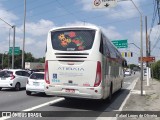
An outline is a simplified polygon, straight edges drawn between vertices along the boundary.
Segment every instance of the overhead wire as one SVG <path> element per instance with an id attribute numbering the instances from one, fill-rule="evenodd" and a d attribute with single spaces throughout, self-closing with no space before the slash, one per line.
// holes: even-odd
<path id="1" fill-rule="evenodd" d="M 154 8 L 152 20 L 150 29 L 149 33 L 149 37 L 152 31 L 152 27 L 153 28 L 156 16 L 157 11 L 156 7 L 156 3 L 154 3 Z"/>
<path id="2" fill-rule="evenodd" d="M 80 10 L 74 10 L 76 11 L 72 12 L 71 13 L 68 9 L 64 9 L 66 10 L 68 11 L 70 12 L 66 12 L 68 13 L 64 13 L 66 14 L 63 13 L 55 16 L 50 16 L 50 19 L 54 19 L 54 20 L 59 18 L 60 16 L 61 18 L 67 16 L 68 15 L 72 15 L 79 20 L 77 16 L 75 16 L 77 13 L 84 12 Z M 83 23 L 85 19 L 86 20 L 87 18 L 87 20 L 91 19 L 92 21 L 93 17 L 95 21 L 95 19 L 99 19 L 100 17 L 103 18 L 101 17 L 106 17 L 104 14 L 103 15 L 99 15 L 88 17 L 90 16 L 85 17 L 82 19 L 80 19 L 80 21 L 83 21 Z M 120 13 L 119 14 L 122 12 L 120 11 L 117 12 L 117 11 L 112 14 Z M 32 19 L 30 18 L 34 19 L 32 18 L 38 15 L 35 15 L 32 17 L 29 18 Z M 129 11 L 127 12 L 132 11 L 133 7 L 132 9 L 128 10 Z M 63 9 L 65 8 L 63 6 L 61 6 Z M 148 4 L 146 5 L 151 5 L 149 4 Z M 88 21 L 87 21 L 86 22 L 90 22 Z M 48 13 L 48 12 L 47 11 L 47 13 Z"/>
<path id="3" fill-rule="evenodd" d="M 67 12 L 67 15 L 70 14 L 74 16 L 77 15 L 79 13 L 83 12 L 85 11 L 79 10 L 74 10 L 74 12 L 70 12 L 69 9 L 66 9 L 65 6 L 63 6 L 58 0 L 57 2 L 60 6 L 62 8 L 66 10 L 67 10 L 68 14 Z M 97 16 L 90 17 L 88 16 L 83 19 L 93 18 L 97 18 L 101 16 L 105 16 L 103 15 L 95 15 Z M 33 18 L 39 16 L 39 15 L 43 15 L 41 12 L 40 14 L 29 16 L 29 17 Z M 43 13 L 47 12 L 45 13 L 54 12 L 51 10 L 47 11 L 49 10 L 45 11 L 43 11 Z M 117 11 L 114 13 L 120 13 L 123 11 Z M 150 4 L 146 4 L 145 7 L 148 6 L 150 6 Z M 136 8 L 130 8 L 130 10 L 134 9 Z M 63 13 L 62 17 L 64 15 Z M 52 16 L 53 18 L 55 17 L 53 16 Z M 68 6 L 67 4 L 66 6 Z M 143 6 L 142 5 L 142 7 L 143 7 Z M 55 9 L 54 8 L 54 10 L 55 10 Z M 73 11 L 73 10 L 72 9 L 72 11 Z M 77 17 L 78 16 L 76 16 L 76 17 Z"/>
<path id="4" fill-rule="evenodd" d="M 155 19 L 157 20 L 157 23 L 158 23 L 158 21 L 156 17 L 156 15 L 158 11 L 158 4 L 157 4 L 157 7 L 156 7 L 156 0 L 154 4 L 154 12 L 153 12 L 152 24 L 151 24 L 150 34 L 149 34 L 150 37 L 154 25 Z M 160 41 L 160 32 L 159 35 L 158 35 L 158 32 L 160 31 L 160 27 L 158 26 L 158 28 L 156 34 L 154 38 L 153 41 L 155 41 L 154 45 L 153 46 L 151 50 L 153 53 L 155 49 L 159 42 Z M 157 37 L 157 35 L 159 36 Z M 157 2 L 158 3 L 158 2 Z"/>

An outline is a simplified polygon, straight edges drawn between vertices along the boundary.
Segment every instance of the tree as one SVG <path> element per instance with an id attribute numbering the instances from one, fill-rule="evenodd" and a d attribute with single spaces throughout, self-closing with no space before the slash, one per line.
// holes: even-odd
<path id="1" fill-rule="evenodd" d="M 138 65 L 133 64 L 129 64 L 128 67 L 131 69 L 136 71 L 140 69 Z"/>
<path id="2" fill-rule="evenodd" d="M 24 65 L 26 61 L 27 62 L 39 62 L 44 63 L 45 59 L 45 57 L 39 58 L 34 58 L 32 54 L 33 53 L 28 52 L 30 53 L 24 53 L 25 58 L 24 61 Z M 22 54 L 18 55 L 15 55 L 14 67 L 17 68 L 22 68 Z M 4 56 L 3 59 L 3 68 L 8 68 L 8 54 L 2 54 L 1 52 L 0 56 L 1 60 L 0 58 L 0 64 L 1 62 L 0 67 L 1 69 L 2 67 L 2 56 Z M 11 68 L 12 60 L 12 58 L 10 54 L 9 56 L 10 59 L 9 64 L 9 68 Z M 21 52 L 19 53 L 22 53 L 22 50 L 20 50 Z"/>

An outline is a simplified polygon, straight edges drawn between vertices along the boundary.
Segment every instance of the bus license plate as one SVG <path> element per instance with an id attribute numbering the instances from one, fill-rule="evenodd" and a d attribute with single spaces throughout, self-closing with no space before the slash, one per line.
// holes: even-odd
<path id="1" fill-rule="evenodd" d="M 65 91 L 68 93 L 75 93 L 75 90 L 73 89 L 66 89 Z"/>

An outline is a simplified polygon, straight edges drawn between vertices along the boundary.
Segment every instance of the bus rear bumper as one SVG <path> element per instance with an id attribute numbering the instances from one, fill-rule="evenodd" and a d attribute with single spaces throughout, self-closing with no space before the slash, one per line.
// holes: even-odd
<path id="1" fill-rule="evenodd" d="M 65 87 L 55 86 L 57 87 L 53 86 L 55 87 L 48 87 L 48 90 L 45 86 L 45 92 L 47 95 L 51 95 L 63 97 L 79 98 L 92 99 L 103 99 L 103 92 L 101 88 L 99 87 Z"/>

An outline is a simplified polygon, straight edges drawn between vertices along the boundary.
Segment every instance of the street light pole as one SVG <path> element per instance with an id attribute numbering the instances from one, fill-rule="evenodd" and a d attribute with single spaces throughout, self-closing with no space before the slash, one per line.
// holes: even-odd
<path id="1" fill-rule="evenodd" d="M 15 26 L 13 26 L 11 25 L 1 18 L 0 19 L 1 20 L 11 27 L 12 29 L 13 27 L 13 42 L 12 55 L 12 69 L 14 69 L 14 53 L 15 41 Z"/>
<path id="2" fill-rule="evenodd" d="M 23 34 L 23 43 L 22 56 L 22 69 L 24 69 L 24 58 L 25 44 L 25 28 L 26 14 L 26 0 L 24 0 L 24 27 L 23 31 L 24 29 Z"/>
<path id="3" fill-rule="evenodd" d="M 140 44 L 140 49 L 141 61 L 140 59 L 141 63 L 141 74 L 140 78 L 141 82 L 141 97 L 143 94 L 143 60 L 142 62 L 143 54 L 143 22 L 142 18 L 143 16 L 139 9 L 138 8 L 133 1 L 134 0 L 130 0 L 133 4 L 135 8 L 136 8 L 140 15 L 140 42 L 141 46 Z M 128 0 L 120 0 L 117 2 L 124 1 L 130 1 Z"/>
<path id="4" fill-rule="evenodd" d="M 15 26 L 12 26 L 13 30 L 13 41 L 12 54 L 12 69 L 14 69 L 14 55 L 15 43 Z"/>
<path id="5" fill-rule="evenodd" d="M 132 44 L 138 48 L 140 51 L 140 47 L 139 47 L 134 43 L 129 43 L 127 44 Z"/>
<path id="6" fill-rule="evenodd" d="M 8 68 L 10 68 L 10 57 L 9 52 L 8 53 Z M 9 51 L 10 47 L 10 35 L 11 27 L 9 30 L 9 46 L 8 51 Z"/>
<path id="7" fill-rule="evenodd" d="M 141 57 L 141 61 L 140 59 L 141 65 L 141 74 L 140 78 L 141 82 L 141 95 L 143 95 L 143 60 L 142 62 L 143 54 L 143 25 L 142 16 L 143 18 L 142 14 L 138 8 L 133 1 L 134 0 L 131 0 L 131 1 L 135 7 L 138 11 L 140 15 L 140 28 L 141 34 L 140 32 L 141 36 L 141 43 L 140 41 L 141 45 L 140 51 Z"/>

